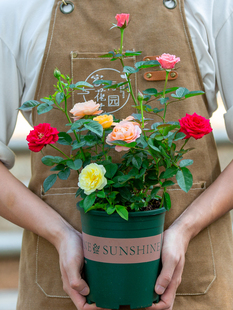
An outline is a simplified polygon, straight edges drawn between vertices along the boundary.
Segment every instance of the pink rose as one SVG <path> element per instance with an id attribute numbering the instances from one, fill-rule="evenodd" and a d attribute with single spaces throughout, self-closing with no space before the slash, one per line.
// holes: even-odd
<path id="1" fill-rule="evenodd" d="M 185 114 L 187 115 L 179 120 L 181 128 L 180 127 L 180 132 L 183 132 L 187 136 L 183 139 L 187 139 L 191 137 L 195 138 L 196 140 L 201 138 L 212 131 L 212 129 L 210 125 L 210 121 L 207 119 L 195 113 L 193 115 Z"/>
<path id="2" fill-rule="evenodd" d="M 28 144 L 29 149 L 34 152 L 39 152 L 44 146 L 48 144 L 52 144 L 56 143 L 59 138 L 57 129 L 50 126 L 50 124 L 46 123 L 42 123 L 34 127 L 34 130 L 31 130 L 29 134 L 26 139 L 29 143 Z"/>
<path id="3" fill-rule="evenodd" d="M 70 111 L 74 116 L 74 120 L 78 120 L 82 118 L 86 115 L 97 115 L 103 112 L 102 110 L 99 110 L 100 106 L 100 104 L 95 104 L 97 103 L 92 100 L 91 100 L 84 102 L 80 103 L 76 103 L 72 109 Z"/>
<path id="4" fill-rule="evenodd" d="M 122 28 L 126 28 L 128 24 L 129 20 L 130 14 L 120 13 L 122 14 L 117 14 L 115 17 L 117 21 L 117 27 Z"/>
<path id="5" fill-rule="evenodd" d="M 176 63 L 180 61 L 180 58 L 175 56 L 176 55 L 172 55 L 164 53 L 164 54 L 160 55 L 162 56 L 156 57 L 156 59 L 160 64 L 163 69 L 174 69 Z"/>
<path id="6" fill-rule="evenodd" d="M 116 125 L 111 133 L 107 136 L 106 141 L 107 144 L 112 145 L 112 143 L 111 142 L 119 140 L 124 141 L 128 143 L 134 142 L 137 138 L 139 138 L 141 133 L 141 129 L 138 123 L 134 122 L 124 121 L 122 121 Z M 130 148 L 122 146 L 115 146 L 115 150 L 119 152 L 122 151 L 126 151 L 130 149 Z"/>

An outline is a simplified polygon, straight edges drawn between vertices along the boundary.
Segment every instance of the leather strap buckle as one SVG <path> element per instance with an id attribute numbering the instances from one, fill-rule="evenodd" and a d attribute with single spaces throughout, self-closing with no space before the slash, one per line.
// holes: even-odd
<path id="1" fill-rule="evenodd" d="M 166 76 L 166 72 L 164 71 L 149 71 L 144 73 L 144 79 L 147 81 L 165 81 Z M 178 75 L 178 74 L 175 70 L 171 70 L 173 71 L 169 72 L 168 80 L 173 80 L 177 79 Z M 145 56 L 143 59 L 143 61 L 146 61 L 157 60 L 155 59 L 161 55 L 156 55 L 154 56 Z"/>

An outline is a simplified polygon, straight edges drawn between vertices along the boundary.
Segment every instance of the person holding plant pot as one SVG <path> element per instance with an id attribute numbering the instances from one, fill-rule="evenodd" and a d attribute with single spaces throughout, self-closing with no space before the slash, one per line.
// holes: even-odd
<path id="1" fill-rule="evenodd" d="M 158 294 L 163 294 L 160 303 L 153 305 L 153 309 L 172 309 L 176 291 L 181 281 L 183 268 L 185 263 L 185 254 L 187 250 L 189 242 L 200 232 L 205 228 L 224 215 L 228 212 L 233 209 L 233 193 L 232 189 L 233 183 L 232 179 L 233 167 L 233 160 L 215 181 L 195 200 L 191 204 L 174 222 L 164 233 L 164 242 L 162 252 L 162 256 L 163 268 L 159 277 L 156 283 L 155 289 Z M 232 301 L 232 297 L 230 296 L 230 292 L 226 291 L 224 297 Z M 230 264 L 228 267 L 231 268 Z"/>
<path id="2" fill-rule="evenodd" d="M 1 161 L 9 168 L 13 166 L 14 156 L 7 146 L 14 127 L 17 113 L 14 111 L 25 101 L 34 98 L 38 100 L 52 93 L 54 81 L 53 73 L 56 66 L 75 80 L 82 80 L 89 83 L 99 79 L 109 79 L 125 83 L 125 77 L 118 62 L 106 63 L 106 59 L 98 57 L 115 47 L 115 39 L 120 37 L 119 32 L 109 35 L 109 26 L 116 14 L 123 11 L 129 13 L 132 17 L 125 36 L 125 50 L 144 51 L 138 60 L 150 60 L 166 51 L 179 56 L 181 60 L 179 70 L 172 72 L 169 82 L 172 88 L 181 85 L 189 89 L 206 89 L 206 96 L 189 99 L 189 104 L 183 106 L 181 102 L 173 107 L 168 114 L 169 119 L 181 119 L 186 113 L 190 115 L 197 113 L 207 118 L 217 107 L 215 95 L 218 88 L 222 91 L 227 109 L 226 121 L 231 138 L 233 134 L 231 123 L 231 88 L 226 86 L 231 80 L 228 60 L 231 58 L 232 35 L 225 39 L 226 35 L 232 31 L 232 4 L 228 0 L 224 7 L 213 0 L 207 3 L 200 1 L 146 1 L 137 1 L 136 5 L 125 1 L 46 1 L 42 6 L 41 1 L 31 3 L 13 0 L 10 4 L 2 2 L 2 12 L 0 40 L 2 46 L 0 59 L 2 71 L 0 87 L 2 111 L 1 126 Z M 81 231 L 79 212 L 75 208 L 76 200 L 77 180 L 76 173 L 72 174 L 65 186 L 62 180 L 58 180 L 55 187 L 44 193 L 42 184 L 50 173 L 41 163 L 42 154 L 37 152 L 32 155 L 32 176 L 29 187 L 31 192 L 25 189 L 23 201 L 17 204 L 22 189 L 17 180 L 13 180 L 5 167 L 1 164 L 1 185 L 6 184 L 8 189 L 1 192 L 1 200 L 4 204 L 2 215 L 27 229 L 24 234 L 21 258 L 19 294 L 17 310 L 62 309 L 70 310 L 96 308 L 86 304 L 84 299 L 75 290 L 84 295 L 88 294 L 88 287 L 83 293 L 84 281 L 79 287 L 80 274 L 76 273 L 75 279 L 67 281 L 66 273 L 70 274 L 74 261 L 77 261 L 77 269 L 81 266 L 79 251 L 72 253 L 71 247 L 65 244 L 69 234 L 62 238 L 62 247 L 58 246 L 48 231 L 48 218 L 51 217 L 51 224 L 56 230 L 51 234 L 55 236 L 62 218 L 75 243 L 79 244 L 79 234 L 73 231 Z M 187 252 L 183 278 L 174 305 L 174 309 L 230 309 L 232 305 L 232 296 L 227 300 L 224 295 L 226 291 L 233 293 L 232 281 L 233 271 L 226 266 L 233 263 L 232 237 L 230 216 L 227 214 L 195 237 L 191 242 Z M 195 149 L 192 153 L 195 163 L 191 169 L 194 176 L 194 185 L 188 194 L 181 193 L 174 184 L 170 189 L 173 207 L 167 214 L 165 228 L 171 226 L 175 219 L 216 179 L 220 172 L 216 149 L 213 137 L 211 133 L 198 143 L 190 143 Z M 118 91 L 106 92 L 96 87 L 82 92 L 77 92 L 69 98 L 68 105 L 71 110 L 76 102 L 95 100 L 101 103 L 105 111 L 121 118 L 132 114 L 132 104 L 124 87 Z M 154 71 L 145 70 L 144 74 L 132 77 L 132 85 L 140 90 L 151 88 L 154 80 L 157 89 L 162 90 L 164 81 L 159 81 Z M 34 108 L 23 113 L 33 126 L 52 121 L 46 114 L 37 115 Z M 54 112 L 52 126 L 60 130 L 64 121 L 58 114 Z M 32 213 L 28 220 L 22 221 L 24 202 Z M 55 248 L 58 248 L 61 262 L 65 262 L 65 272 L 60 273 L 59 256 Z M 170 309 L 171 304 L 158 304 L 159 309 Z M 136 59 L 132 56 L 127 65 L 132 67 Z M 39 209 L 43 215 L 36 226 Z M 56 211 L 44 212 L 49 206 Z M 46 147 L 43 155 L 49 154 Z M 167 287 L 162 281 L 159 286 Z M 5 23 L 5 18 L 13 19 Z M 9 4 L 12 9 L 9 15 Z M 72 264 L 67 263 L 71 258 Z M 13 195 L 14 200 L 9 199 Z"/>

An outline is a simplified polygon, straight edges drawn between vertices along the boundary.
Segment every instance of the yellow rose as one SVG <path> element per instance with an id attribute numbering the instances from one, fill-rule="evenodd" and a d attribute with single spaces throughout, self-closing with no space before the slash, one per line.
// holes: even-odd
<path id="1" fill-rule="evenodd" d="M 88 195 L 95 191 L 96 189 L 101 190 L 107 183 L 107 179 L 103 175 L 107 172 L 106 171 L 103 165 L 99 165 L 95 163 L 92 163 L 88 165 L 80 172 L 78 186 L 82 189 L 83 189 L 85 194 Z"/>
<path id="2" fill-rule="evenodd" d="M 94 118 L 93 119 L 93 120 L 99 122 L 97 123 L 101 124 L 104 129 L 111 127 L 111 126 L 113 122 L 113 117 L 112 115 L 108 115 L 104 114 L 106 115 L 101 115 Z"/>

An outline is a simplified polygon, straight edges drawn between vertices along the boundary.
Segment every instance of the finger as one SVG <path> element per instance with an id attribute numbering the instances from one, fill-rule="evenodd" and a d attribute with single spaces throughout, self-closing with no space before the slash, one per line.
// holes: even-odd
<path id="1" fill-rule="evenodd" d="M 177 289 L 180 284 L 181 280 L 181 276 L 183 271 L 184 265 L 184 261 L 185 260 L 181 259 L 174 272 L 172 279 L 164 293 L 161 297 L 161 299 L 159 303 L 153 305 L 153 309 L 152 307 L 151 310 L 172 310 L 173 305 L 174 303 L 176 292 Z"/>
<path id="2" fill-rule="evenodd" d="M 173 275 L 177 266 L 179 263 L 179 261 L 177 257 L 170 257 L 170 256 L 163 260 L 163 266 L 160 274 L 156 282 L 155 288 L 155 292 L 160 295 L 162 295 L 163 294 L 170 283 L 172 281 Z"/>

